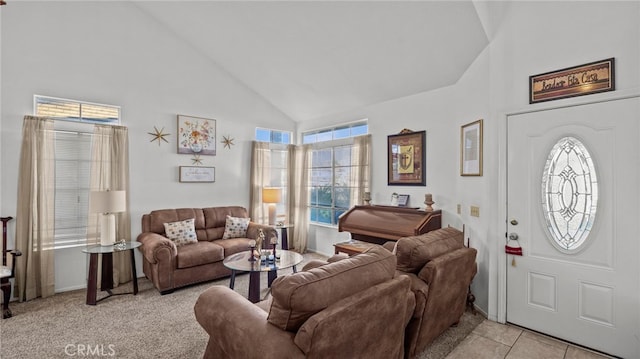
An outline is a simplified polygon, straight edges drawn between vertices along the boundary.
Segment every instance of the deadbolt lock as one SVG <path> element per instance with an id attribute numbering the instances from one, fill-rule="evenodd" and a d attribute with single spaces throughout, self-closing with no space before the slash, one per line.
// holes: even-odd
<path id="1" fill-rule="evenodd" d="M 516 226 L 514 225 L 518 225 L 518 221 L 516 219 L 512 219 L 510 222 L 510 224 Z"/>

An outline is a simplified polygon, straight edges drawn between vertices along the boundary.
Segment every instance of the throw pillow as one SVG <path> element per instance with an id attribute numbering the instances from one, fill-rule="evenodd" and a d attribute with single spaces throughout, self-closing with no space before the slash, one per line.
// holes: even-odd
<path id="1" fill-rule="evenodd" d="M 227 215 L 226 219 L 225 230 L 223 235 L 223 239 L 242 238 L 246 237 L 247 229 L 251 218 L 233 217 Z"/>
<path id="2" fill-rule="evenodd" d="M 174 242 L 176 246 L 180 246 L 192 243 L 198 243 L 197 236 L 195 230 L 195 218 L 185 220 L 176 222 L 164 223 L 165 231 L 168 238 Z"/>

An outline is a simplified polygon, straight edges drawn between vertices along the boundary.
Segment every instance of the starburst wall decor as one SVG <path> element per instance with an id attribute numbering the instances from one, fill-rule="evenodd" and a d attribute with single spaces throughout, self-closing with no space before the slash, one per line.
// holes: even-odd
<path id="1" fill-rule="evenodd" d="M 229 135 L 225 136 L 223 136 L 223 140 L 220 142 L 223 143 L 225 148 L 227 148 L 231 149 L 231 146 L 234 145 L 233 141 L 235 140 Z"/>
<path id="2" fill-rule="evenodd" d="M 201 165 L 203 164 L 202 159 L 201 159 L 199 154 L 194 154 L 194 156 L 191 160 L 193 165 Z"/>
<path id="3" fill-rule="evenodd" d="M 149 136 L 150 135 L 154 137 L 149 142 L 158 141 L 158 146 L 160 146 L 162 140 L 163 142 L 169 143 L 167 139 L 165 137 L 171 135 L 168 133 L 164 133 L 164 127 L 159 130 L 158 130 L 156 126 L 154 126 L 154 132 L 148 132 Z"/>

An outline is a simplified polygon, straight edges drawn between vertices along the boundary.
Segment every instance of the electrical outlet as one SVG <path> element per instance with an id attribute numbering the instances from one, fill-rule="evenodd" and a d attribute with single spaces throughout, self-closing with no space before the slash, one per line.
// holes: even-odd
<path id="1" fill-rule="evenodd" d="M 470 209 L 470 215 L 474 217 L 479 217 L 479 210 L 480 210 L 478 206 L 471 206 Z"/>
<path id="2" fill-rule="evenodd" d="M 457 208 L 456 211 L 457 209 L 457 214 L 461 214 L 461 204 L 457 204 Z"/>

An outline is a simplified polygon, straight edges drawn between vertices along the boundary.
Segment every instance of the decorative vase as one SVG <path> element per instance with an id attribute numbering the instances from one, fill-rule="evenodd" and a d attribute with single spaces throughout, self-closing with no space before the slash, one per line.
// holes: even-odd
<path id="1" fill-rule="evenodd" d="M 192 143 L 190 146 L 191 150 L 195 153 L 198 153 L 202 151 L 202 144 L 198 143 Z"/>

